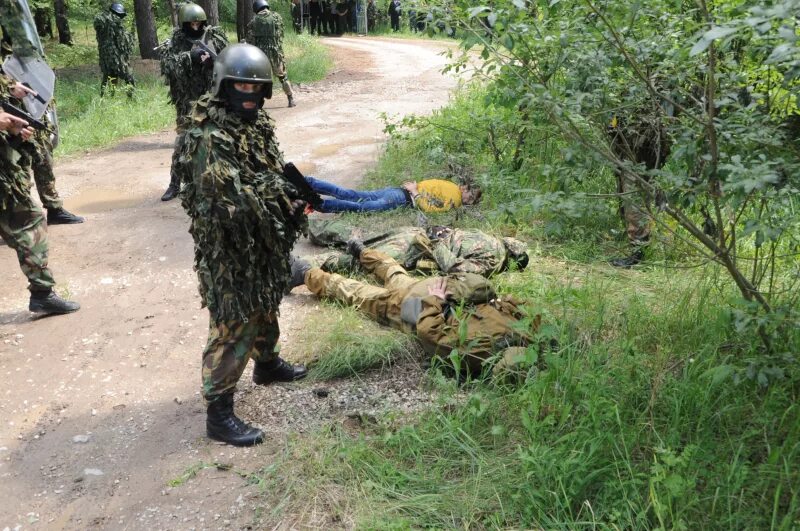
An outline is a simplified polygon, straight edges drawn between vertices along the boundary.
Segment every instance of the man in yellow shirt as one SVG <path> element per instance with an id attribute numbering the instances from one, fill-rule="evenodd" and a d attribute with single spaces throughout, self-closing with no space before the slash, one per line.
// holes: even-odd
<path id="1" fill-rule="evenodd" d="M 404 206 L 415 206 L 424 212 L 443 212 L 466 205 L 478 204 L 483 192 L 475 185 L 459 185 L 450 181 L 435 179 L 404 183 L 402 187 L 391 187 L 377 190 L 361 191 L 344 188 L 332 183 L 311 177 L 306 178 L 313 190 L 323 196 L 328 196 L 316 210 L 323 212 L 369 212 L 390 210 Z"/>

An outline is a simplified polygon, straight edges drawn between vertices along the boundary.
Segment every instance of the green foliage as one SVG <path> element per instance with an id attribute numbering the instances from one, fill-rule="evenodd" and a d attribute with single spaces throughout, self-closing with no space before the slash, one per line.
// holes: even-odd
<path id="1" fill-rule="evenodd" d="M 543 355 L 543 369 L 517 388 L 477 381 L 458 387 L 450 380 L 432 376 L 441 398 L 429 411 L 408 423 L 386 418 L 376 429 L 355 435 L 341 430 L 319 433 L 314 440 L 296 444 L 277 469 L 282 477 L 314 477 L 314 490 L 306 491 L 308 482 L 296 480 L 303 490 L 289 493 L 277 484 L 265 493 L 265 503 L 302 496 L 315 499 L 334 488 L 345 491 L 327 502 L 332 512 L 362 528 L 421 528 L 473 528 L 572 529 L 582 527 L 625 529 L 792 529 L 800 523 L 800 410 L 796 406 L 800 385 L 795 376 L 763 389 L 748 379 L 734 385 L 729 378 L 714 379 L 708 371 L 729 359 L 731 349 L 753 343 L 753 338 L 735 332 L 725 303 L 735 292 L 720 294 L 707 276 L 697 273 L 678 277 L 662 271 L 633 274 L 588 268 L 575 263 L 537 257 L 525 273 L 501 276 L 500 288 L 530 301 L 550 319 L 563 323 L 558 350 Z"/>
<path id="2" fill-rule="evenodd" d="M 61 142 L 56 150 L 56 156 L 70 155 L 87 149 L 108 146 L 126 137 L 161 130 L 174 124 L 174 109 L 169 102 L 162 80 L 155 72 L 137 71 L 137 86 L 134 98 L 128 99 L 123 89 L 117 92 L 109 91 L 105 97 L 99 96 L 100 80 L 99 72 L 82 68 L 71 73 L 63 72 L 56 87 L 56 99 L 58 103 Z"/>

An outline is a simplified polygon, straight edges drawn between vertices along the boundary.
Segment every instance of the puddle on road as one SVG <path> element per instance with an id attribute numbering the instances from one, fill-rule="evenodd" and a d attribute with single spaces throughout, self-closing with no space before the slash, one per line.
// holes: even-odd
<path id="1" fill-rule="evenodd" d="M 86 191 L 64 200 L 65 208 L 71 211 L 82 214 L 96 213 L 120 209 L 129 208 L 141 204 L 145 199 L 145 197 L 135 196 L 131 196 L 129 192 L 117 189 L 101 188 Z"/>

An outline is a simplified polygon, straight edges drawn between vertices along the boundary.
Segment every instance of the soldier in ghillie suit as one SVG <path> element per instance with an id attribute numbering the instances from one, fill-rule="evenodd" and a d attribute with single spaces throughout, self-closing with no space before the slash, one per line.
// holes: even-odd
<path id="1" fill-rule="evenodd" d="M 624 116 L 614 116 L 608 129 L 611 149 L 620 160 L 643 165 L 647 171 L 657 170 L 664 166 L 670 153 L 671 142 L 662 119 L 662 109 L 656 102 L 648 101 L 636 111 Z M 617 189 L 621 199 L 620 213 L 625 223 L 628 240 L 632 250 L 628 256 L 612 259 L 611 264 L 616 267 L 629 268 L 643 261 L 645 250 L 650 243 L 652 214 L 649 212 L 652 194 L 645 184 L 618 170 L 617 175 Z"/>
<path id="2" fill-rule="evenodd" d="M 526 330 L 521 322 L 526 317 L 517 300 L 509 296 L 498 297 L 485 277 L 469 273 L 461 273 L 421 279 L 410 276 L 404 268 L 388 255 L 374 250 L 364 249 L 360 242 L 351 239 L 347 250 L 356 257 L 364 270 L 376 277 L 383 287 L 373 285 L 324 271 L 299 258 L 294 258 L 292 264 L 292 286 L 303 284 L 316 296 L 333 300 L 357 308 L 379 323 L 416 336 L 428 354 L 447 360 L 454 349 L 462 356 L 464 370 L 474 375 L 481 373 L 488 365 L 532 343 L 538 329 L 540 318 L 532 315 L 528 320 L 530 328 Z"/>
<path id="3" fill-rule="evenodd" d="M 17 254 L 21 269 L 28 279 L 30 293 L 29 310 L 38 313 L 71 313 L 81 308 L 77 303 L 61 299 L 53 290 L 55 282 L 48 265 L 48 242 L 45 222 L 41 209 L 33 203 L 30 193 L 29 167 L 24 166 L 25 159 L 20 152 L 20 145 L 33 134 L 32 129 L 25 127 L 27 123 L 0 111 L 0 236 Z M 28 57 L 32 54 L 41 55 L 28 39 L 25 29 L 36 31 L 33 22 L 20 4 L 11 0 L 0 0 L 0 20 L 7 24 L 6 30 L 11 31 L 16 50 Z M 10 92 L 17 83 L 0 74 L 0 101 L 8 100 L 11 96 Z"/>
<path id="4" fill-rule="evenodd" d="M 254 0 L 253 5 L 253 10 L 256 14 L 247 29 L 247 41 L 262 50 L 269 58 L 273 72 L 281 83 L 282 88 L 288 99 L 288 107 L 295 107 L 291 84 L 287 77 L 286 65 L 283 50 L 284 25 L 281 15 L 270 10 L 267 0 Z"/>
<path id="5" fill-rule="evenodd" d="M 508 269 L 523 270 L 528 264 L 527 246 L 521 241 L 508 237 L 497 237 L 475 229 L 454 229 L 442 226 L 434 226 L 427 229 L 412 227 L 395 228 L 385 233 L 362 237 L 369 249 L 378 250 L 396 260 L 407 270 L 414 269 L 425 272 L 438 271 L 446 273 L 473 273 L 487 277 Z M 348 240 L 358 236 L 358 229 L 338 219 L 313 219 L 309 225 L 309 239 L 316 245 L 342 248 Z M 315 259 L 325 271 L 343 273 L 353 270 L 353 264 L 348 255 L 342 252 L 332 252 Z"/>
<path id="6" fill-rule="evenodd" d="M 171 39 L 160 45 L 161 72 L 168 82 L 171 102 L 176 106 L 176 126 L 177 138 L 171 166 L 170 183 L 160 200 L 168 201 L 177 197 L 180 187 L 180 178 L 176 171 L 177 155 L 183 149 L 180 143 L 186 126 L 193 103 L 211 87 L 212 73 L 216 54 L 220 53 L 229 43 L 222 28 L 207 25 L 207 16 L 201 7 L 191 2 L 181 5 L 178 14 L 179 27 L 174 29 Z"/>
<path id="7" fill-rule="evenodd" d="M 108 11 L 104 11 L 95 16 L 93 23 L 97 38 L 99 57 L 99 63 L 102 75 L 101 88 L 100 92 L 102 96 L 108 83 L 115 85 L 122 81 L 126 83 L 128 96 L 132 97 L 135 85 L 135 81 L 130 63 L 130 58 L 134 48 L 133 37 L 124 27 L 123 20 L 126 16 L 125 7 L 120 3 L 112 3 Z"/>
<path id="8" fill-rule="evenodd" d="M 73 214 L 66 210 L 55 186 L 55 178 L 53 168 L 53 144 L 51 139 L 55 133 L 53 125 L 48 118 L 49 113 L 45 113 L 42 118 L 42 122 L 48 127 L 44 130 L 36 130 L 30 138 L 19 145 L 20 153 L 26 158 L 20 163 L 23 167 L 32 169 L 37 191 L 42 204 L 47 211 L 47 221 L 48 225 L 83 223 L 85 218 Z M 15 83 L 10 89 L 11 103 L 20 108 L 24 107 L 23 99 L 31 96 L 31 91 L 26 87 Z M 13 44 L 9 31 L 3 25 L 3 36 L 0 46 L 0 57 L 4 60 L 12 54 Z M 55 109 L 55 102 L 51 99 L 50 108 Z"/>
<path id="9" fill-rule="evenodd" d="M 305 367 L 290 365 L 278 356 L 278 309 L 283 294 L 290 282 L 290 250 L 306 226 L 305 203 L 296 199 L 298 193 L 283 177 L 283 162 L 271 120 L 261 108 L 265 98 L 271 96 L 272 82 L 269 60 L 258 48 L 243 43 L 226 47 L 215 63 L 212 90 L 196 102 L 189 119 L 179 159 L 179 170 L 183 180 L 182 203 L 191 220 L 190 230 L 195 242 L 195 268 L 198 273 L 201 297 L 210 314 L 209 338 L 203 354 L 202 375 L 202 393 L 207 402 L 207 433 L 211 438 L 242 447 L 263 442 L 264 433 L 238 419 L 233 413 L 233 395 L 237 382 L 250 358 L 254 358 L 253 382 L 262 385 L 302 378 L 306 373 Z"/>

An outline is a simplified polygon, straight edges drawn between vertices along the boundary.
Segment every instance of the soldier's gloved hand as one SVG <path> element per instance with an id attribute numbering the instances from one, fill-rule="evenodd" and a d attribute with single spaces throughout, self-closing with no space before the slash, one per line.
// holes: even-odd
<path id="1" fill-rule="evenodd" d="M 199 48 L 195 48 L 190 51 L 190 56 L 193 63 L 198 65 L 203 64 L 210 58 L 211 55 Z"/>
<path id="2" fill-rule="evenodd" d="M 299 217 L 304 214 L 307 203 L 306 201 L 299 199 L 291 200 L 292 212 L 293 217 Z"/>

